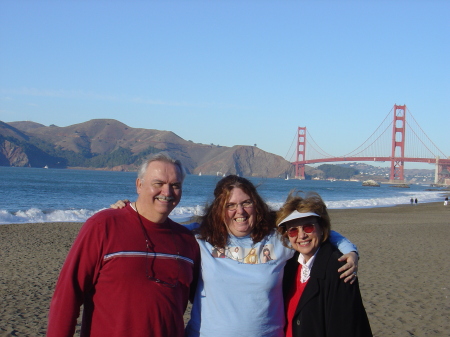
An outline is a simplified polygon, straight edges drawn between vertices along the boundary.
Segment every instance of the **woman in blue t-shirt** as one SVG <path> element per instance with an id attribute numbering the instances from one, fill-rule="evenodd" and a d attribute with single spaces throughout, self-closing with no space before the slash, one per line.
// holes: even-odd
<path id="1" fill-rule="evenodd" d="M 260 197 L 252 183 L 247 179 L 231 174 L 219 181 L 214 191 L 214 201 L 208 207 L 199 224 L 191 224 L 189 228 L 194 229 L 201 253 L 202 269 L 193 304 L 190 320 L 186 328 L 186 336 L 242 336 L 251 337 L 274 336 L 284 336 L 285 314 L 282 290 L 283 271 L 287 260 L 291 258 L 295 251 L 283 245 L 275 228 L 275 214 Z M 356 247 L 334 231 L 331 235 L 331 240 L 345 255 L 339 260 L 348 262 L 340 271 L 347 270 L 340 276 L 351 282 L 355 277 L 353 273 L 357 259 Z M 223 251 L 226 258 L 218 258 L 216 251 Z"/>

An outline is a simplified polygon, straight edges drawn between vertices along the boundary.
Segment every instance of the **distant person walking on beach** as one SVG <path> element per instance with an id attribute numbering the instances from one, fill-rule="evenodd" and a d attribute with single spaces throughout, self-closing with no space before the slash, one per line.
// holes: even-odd
<path id="1" fill-rule="evenodd" d="M 418 201 L 417 197 L 416 199 L 415 197 L 415 203 L 417 206 Z"/>
<path id="2" fill-rule="evenodd" d="M 448 197 L 445 197 L 444 202 L 444 206 L 447 206 L 448 204 Z"/>
<path id="3" fill-rule="evenodd" d="M 64 337 L 73 336 L 81 305 L 84 305 L 81 329 L 81 336 L 100 337 L 139 336 L 184 337 L 184 322 L 183 317 L 189 298 L 191 286 L 195 289 L 198 274 L 200 257 L 199 247 L 191 231 L 169 219 L 169 214 L 180 201 L 185 172 L 180 162 L 172 159 L 167 155 L 160 153 L 145 162 L 140 168 L 136 182 L 138 197 L 136 201 L 121 209 L 110 209 L 99 212 L 87 220 L 81 229 L 69 253 L 61 271 L 50 307 L 47 337 Z"/>
<path id="4" fill-rule="evenodd" d="M 412 197 L 410 200 L 410 204 L 413 205 L 414 201 L 414 200 Z"/>

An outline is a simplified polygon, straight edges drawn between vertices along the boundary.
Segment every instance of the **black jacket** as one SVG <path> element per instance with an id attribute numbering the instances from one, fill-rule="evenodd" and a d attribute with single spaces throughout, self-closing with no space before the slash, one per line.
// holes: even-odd
<path id="1" fill-rule="evenodd" d="M 339 278 L 340 274 L 336 271 L 343 265 L 337 260 L 342 254 L 327 241 L 321 245 L 316 257 L 311 272 L 310 277 L 299 302 L 293 320 L 293 337 L 368 337 L 372 336 L 370 325 L 362 301 L 358 281 L 350 285 Z M 298 251 L 286 264 L 283 283 L 283 289 L 286 300 L 288 291 L 296 281 L 296 273 L 299 266 L 298 259 Z"/>

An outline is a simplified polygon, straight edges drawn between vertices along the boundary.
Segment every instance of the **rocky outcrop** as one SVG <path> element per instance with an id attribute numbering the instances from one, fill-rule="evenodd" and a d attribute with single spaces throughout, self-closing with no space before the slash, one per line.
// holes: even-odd
<path id="1" fill-rule="evenodd" d="M 5 139 L 1 145 L 0 143 L 0 166 L 28 167 L 31 166 L 28 157 L 24 151 L 23 148 L 16 145 Z"/>
<path id="2" fill-rule="evenodd" d="M 365 180 L 367 181 L 363 181 L 362 186 L 380 187 L 380 184 L 373 180 Z"/>

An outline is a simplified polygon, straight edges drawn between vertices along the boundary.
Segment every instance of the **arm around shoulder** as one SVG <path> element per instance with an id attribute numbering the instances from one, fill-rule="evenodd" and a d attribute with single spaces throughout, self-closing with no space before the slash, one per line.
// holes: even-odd
<path id="1" fill-rule="evenodd" d="M 334 246 L 340 250 L 343 254 L 348 254 L 346 253 L 354 252 L 359 256 L 358 250 L 355 244 L 353 244 L 350 240 L 343 236 L 339 233 L 333 230 L 331 230 L 329 239 L 333 246 Z"/>

